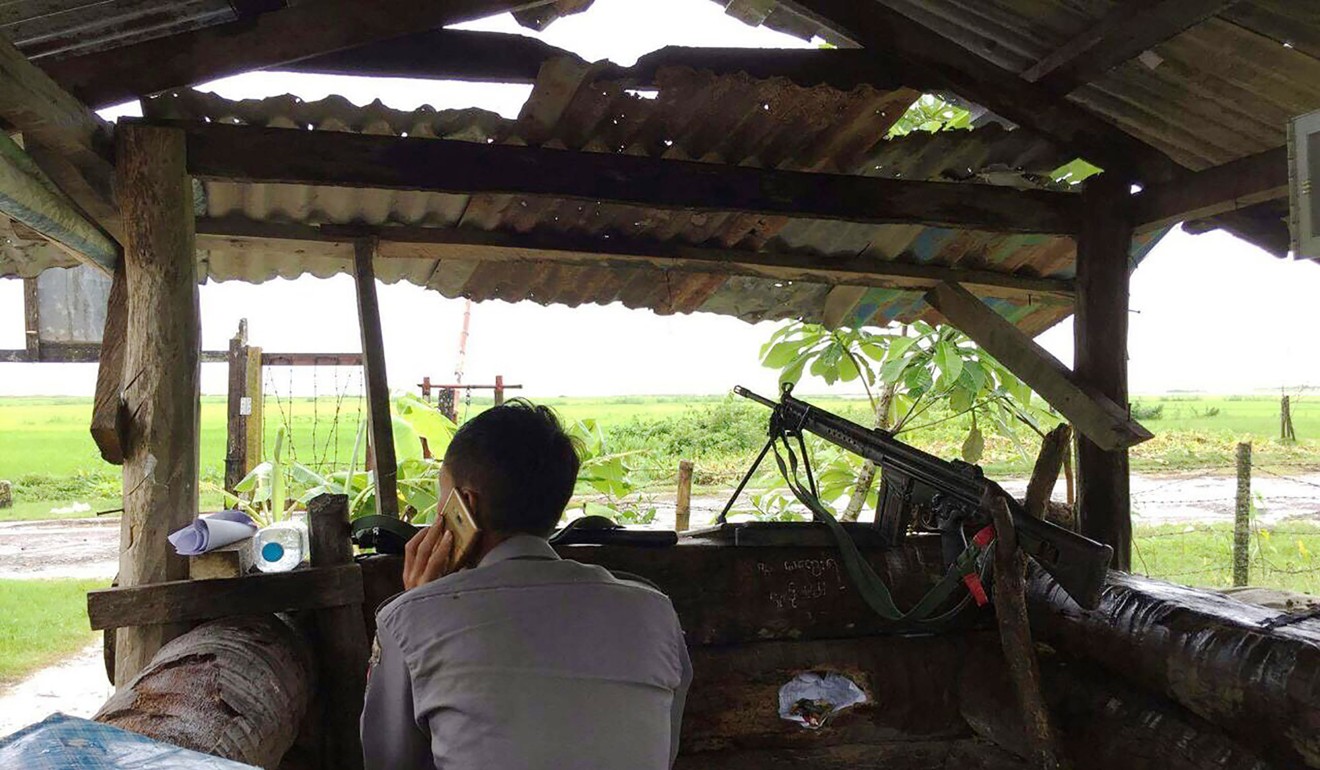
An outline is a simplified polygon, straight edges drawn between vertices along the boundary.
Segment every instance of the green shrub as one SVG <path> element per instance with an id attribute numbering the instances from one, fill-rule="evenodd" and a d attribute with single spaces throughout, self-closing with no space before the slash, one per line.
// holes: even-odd
<path id="1" fill-rule="evenodd" d="M 1140 402 L 1134 402 L 1131 406 L 1131 414 L 1133 419 L 1140 421 L 1152 421 L 1159 420 L 1163 416 L 1164 404 L 1155 404 L 1147 405 Z"/>

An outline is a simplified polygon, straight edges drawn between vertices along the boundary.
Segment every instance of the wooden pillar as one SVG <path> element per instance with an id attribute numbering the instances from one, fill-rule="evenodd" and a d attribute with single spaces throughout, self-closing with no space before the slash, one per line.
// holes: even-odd
<path id="1" fill-rule="evenodd" d="M 250 398 L 245 404 L 247 380 L 247 319 L 241 319 L 236 335 L 230 340 L 228 352 L 227 433 L 224 486 L 231 494 L 247 472 L 247 423 L 251 410 Z"/>
<path id="2" fill-rule="evenodd" d="M 248 473 L 257 465 L 263 461 L 264 447 L 264 422 L 263 413 L 264 405 L 262 348 L 249 345 L 245 347 L 247 360 L 245 368 L 246 381 L 244 393 L 250 404 L 250 412 L 247 416 L 245 427 L 245 461 L 244 474 Z"/>
<path id="3" fill-rule="evenodd" d="M 690 527 L 691 491 L 693 464 L 690 460 L 681 460 L 679 464 L 678 477 L 678 484 L 676 496 L 676 517 L 675 530 L 679 532 L 687 531 Z"/>
<path id="4" fill-rule="evenodd" d="M 505 400 L 505 392 L 503 376 L 501 375 L 496 375 L 494 389 L 493 402 L 495 406 L 499 406 L 503 404 Z"/>
<path id="5" fill-rule="evenodd" d="M 432 384 L 430 376 L 424 376 L 421 385 L 420 384 L 422 398 L 429 403 L 431 399 Z"/>
<path id="6" fill-rule="evenodd" d="M 316 619 L 322 700 L 324 711 L 322 723 L 324 767 L 342 770 L 362 770 L 363 753 L 359 730 L 359 721 L 363 706 L 370 650 L 361 603 L 316 610 Z M 314 568 L 339 566 L 354 563 L 350 535 L 348 499 L 346 495 L 320 495 L 308 503 L 311 564 Z"/>
<path id="7" fill-rule="evenodd" d="M 25 347 L 29 362 L 37 362 L 41 361 L 40 340 L 40 324 L 38 282 L 37 278 L 24 278 L 23 283 L 24 288 L 25 334 Z"/>
<path id="8" fill-rule="evenodd" d="M 127 416 L 124 465 L 124 513 L 122 517 L 119 585 L 125 587 L 183 579 L 189 574 L 186 560 L 174 554 L 165 536 L 192 520 L 198 511 L 199 391 L 200 338 L 192 188 L 186 170 L 184 133 L 173 129 L 126 123 L 117 129 L 117 190 L 125 228 L 127 311 L 123 398 Z M 184 630 L 175 624 L 118 629 L 115 684 L 122 686 L 137 675 L 164 644 Z"/>
<path id="9" fill-rule="evenodd" d="M 368 411 L 369 447 L 376 478 L 376 513 L 382 515 L 398 516 L 397 484 L 397 465 L 392 435 L 389 391 L 386 372 L 382 333 L 373 264 L 378 239 L 373 236 L 355 240 L 355 274 Z"/>
<path id="10" fill-rule="evenodd" d="M 1102 394 L 1121 407 L 1128 407 L 1127 376 L 1128 286 L 1132 232 L 1129 183 L 1118 175 L 1101 174 L 1084 183 L 1084 215 L 1077 239 L 1077 278 L 1075 325 L 1075 373 L 1080 383 Z M 1104 450 L 1083 435 L 1078 435 L 1077 506 L 1082 534 L 1114 547 L 1113 569 L 1128 570 L 1131 564 L 1131 536 L 1129 462 L 1127 449 Z"/>

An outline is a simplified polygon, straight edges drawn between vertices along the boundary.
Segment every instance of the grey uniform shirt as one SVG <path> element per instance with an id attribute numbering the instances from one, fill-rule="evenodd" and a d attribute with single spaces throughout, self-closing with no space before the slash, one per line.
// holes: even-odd
<path id="1" fill-rule="evenodd" d="M 397 596 L 378 612 L 379 657 L 370 675 L 361 725 L 366 768 L 437 768 L 443 770 L 548 768 L 586 770 L 668 768 L 677 752 L 680 720 L 692 671 L 681 629 L 669 598 L 648 586 L 618 579 L 603 568 L 560 559 L 544 539 L 516 535 L 493 549 L 476 568 L 460 571 Z"/>

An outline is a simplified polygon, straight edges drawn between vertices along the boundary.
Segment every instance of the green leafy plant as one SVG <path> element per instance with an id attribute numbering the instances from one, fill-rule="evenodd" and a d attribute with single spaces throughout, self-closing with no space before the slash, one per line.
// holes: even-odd
<path id="1" fill-rule="evenodd" d="M 639 486 L 632 460 L 645 453 L 641 450 L 626 452 L 611 451 L 606 436 L 595 419 L 583 419 L 567 425 L 566 430 L 576 445 L 581 463 L 578 476 L 578 486 L 595 493 L 598 497 L 584 502 L 582 508 L 585 514 L 607 516 L 623 523 L 636 524 L 649 524 L 655 520 L 656 508 L 649 499 L 638 496 Z"/>
<path id="2" fill-rule="evenodd" d="M 1040 423 L 1049 413 L 1035 402 L 1028 386 L 952 326 L 937 327 L 919 321 L 896 330 L 877 332 L 861 329 L 828 329 L 819 325 L 796 322 L 775 331 L 761 349 L 762 365 L 780 370 L 780 382 L 797 383 L 805 373 L 820 377 L 828 384 L 861 382 L 875 415 L 875 426 L 898 434 L 913 433 L 950 421 L 963 421 L 967 431 L 960 450 L 965 461 L 979 463 L 985 447 L 985 424 L 1011 439 L 1025 457 L 1029 450 L 1020 440 L 1018 428 L 1025 427 L 1040 437 L 1045 433 Z M 856 520 L 864 504 L 875 505 L 874 465 L 840 451 L 822 453 L 817 466 L 823 500 L 850 495 L 842 518 Z"/>

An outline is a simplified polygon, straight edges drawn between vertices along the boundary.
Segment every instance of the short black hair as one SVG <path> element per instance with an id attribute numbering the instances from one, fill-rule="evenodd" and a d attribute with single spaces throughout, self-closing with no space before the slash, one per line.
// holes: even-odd
<path id="1" fill-rule="evenodd" d="M 480 511 L 475 512 L 480 527 L 501 533 L 526 533 L 545 537 L 555 528 L 573 492 L 581 461 L 575 444 L 552 410 L 519 398 L 483 412 L 465 423 L 452 438 L 443 460 L 457 487 L 471 488 L 478 494 Z"/>

